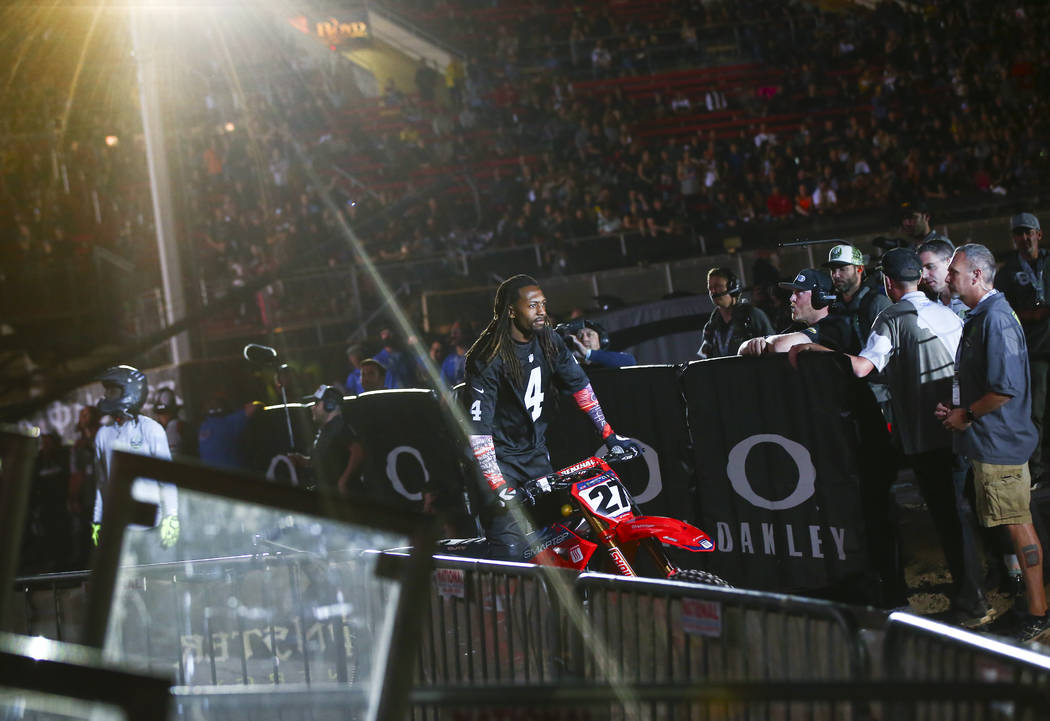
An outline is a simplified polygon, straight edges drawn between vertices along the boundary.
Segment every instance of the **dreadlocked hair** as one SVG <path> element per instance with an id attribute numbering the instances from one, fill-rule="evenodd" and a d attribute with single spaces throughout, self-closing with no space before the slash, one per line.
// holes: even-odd
<path id="1" fill-rule="evenodd" d="M 511 336 L 512 320 L 510 314 L 511 306 L 519 300 L 521 289 L 530 286 L 539 286 L 538 282 L 530 276 L 520 274 L 507 279 L 498 287 L 494 302 L 492 319 L 476 341 L 467 352 L 465 360 L 468 367 L 484 367 L 498 357 L 503 361 L 503 366 L 516 387 L 522 388 L 525 383 L 521 367 L 515 354 L 513 338 Z M 547 362 L 553 365 L 557 357 L 557 347 L 552 328 L 549 325 L 536 334 Z"/>

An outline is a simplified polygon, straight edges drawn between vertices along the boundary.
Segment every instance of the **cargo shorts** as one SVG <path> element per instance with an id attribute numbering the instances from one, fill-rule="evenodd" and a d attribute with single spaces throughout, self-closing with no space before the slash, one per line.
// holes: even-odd
<path id="1" fill-rule="evenodd" d="M 971 461 L 974 472 L 974 487 L 976 499 L 976 511 L 982 525 L 988 527 L 1002 525 L 1023 524 L 1032 523 L 1030 507 L 1031 493 L 1031 480 L 1028 464 L 1014 465 L 1001 465 L 984 463 L 979 461 Z"/>

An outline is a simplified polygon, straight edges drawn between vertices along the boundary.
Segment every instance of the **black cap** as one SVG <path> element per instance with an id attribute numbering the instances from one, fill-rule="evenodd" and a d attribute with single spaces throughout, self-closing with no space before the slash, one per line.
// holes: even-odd
<path id="1" fill-rule="evenodd" d="M 825 295 L 830 295 L 834 293 L 834 287 L 830 276 L 826 273 L 812 268 L 808 268 L 799 272 L 793 281 L 779 283 L 779 287 L 787 290 L 808 291 L 819 291 Z"/>
<path id="2" fill-rule="evenodd" d="M 909 201 L 901 203 L 901 217 L 907 217 L 914 213 L 919 213 L 928 215 L 930 212 L 928 204 L 925 200 L 918 199 L 913 201 Z"/>
<path id="3" fill-rule="evenodd" d="M 388 370 L 387 366 L 383 363 L 375 358 L 367 358 L 362 361 L 360 365 L 363 367 L 367 365 L 371 365 L 375 366 L 379 368 L 381 372 L 386 373 Z"/>
<path id="4" fill-rule="evenodd" d="M 917 281 L 921 277 L 922 265 L 918 256 L 913 250 L 906 248 L 894 248 L 886 252 L 881 258 L 880 269 L 884 275 L 895 281 Z"/>

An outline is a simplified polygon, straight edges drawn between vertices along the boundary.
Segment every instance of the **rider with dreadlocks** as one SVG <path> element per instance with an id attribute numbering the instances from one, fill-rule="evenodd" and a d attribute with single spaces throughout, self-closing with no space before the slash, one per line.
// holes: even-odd
<path id="1" fill-rule="evenodd" d="M 466 354 L 465 400 L 472 427 L 470 443 L 491 493 L 480 514 L 493 559 L 520 560 L 525 538 L 507 507 L 518 500 L 517 485 L 553 472 L 545 444 L 545 401 L 552 380 L 573 396 L 579 408 L 589 415 L 609 448 L 638 448 L 636 441 L 615 434 L 606 420 L 588 379 L 548 320 L 545 297 L 535 278 L 520 274 L 502 282 L 496 293 L 493 319 Z"/>

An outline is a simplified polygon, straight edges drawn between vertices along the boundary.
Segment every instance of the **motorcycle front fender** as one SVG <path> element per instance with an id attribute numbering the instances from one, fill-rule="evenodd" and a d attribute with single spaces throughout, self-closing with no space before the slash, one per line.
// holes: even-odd
<path id="1" fill-rule="evenodd" d="M 680 520 L 656 516 L 634 516 L 617 524 L 614 530 L 617 541 L 623 543 L 648 538 L 652 538 L 663 543 L 694 552 L 711 552 L 715 550 L 715 544 L 704 531 Z"/>

